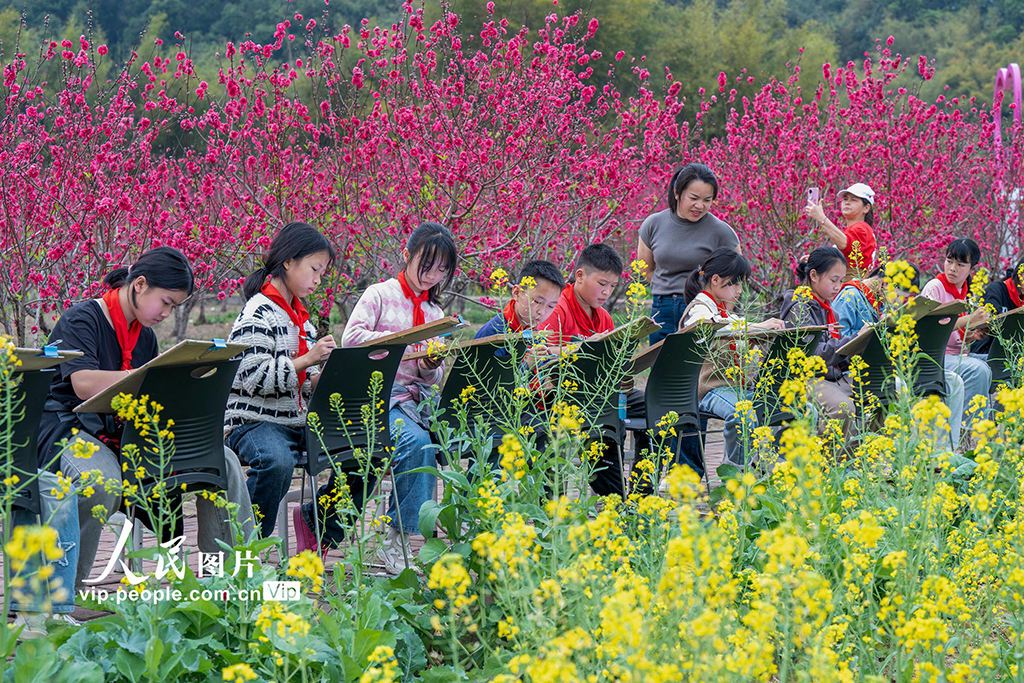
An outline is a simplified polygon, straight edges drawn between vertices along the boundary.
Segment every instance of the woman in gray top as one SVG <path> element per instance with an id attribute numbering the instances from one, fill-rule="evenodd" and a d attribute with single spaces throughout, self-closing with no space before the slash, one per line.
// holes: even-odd
<path id="1" fill-rule="evenodd" d="M 676 330 L 687 303 L 683 295 L 685 283 L 691 272 L 700 268 L 714 250 L 723 247 L 740 250 L 738 237 L 731 227 L 708 211 L 718 194 L 718 182 L 713 172 L 703 164 L 691 163 L 678 170 L 673 176 L 668 189 L 668 208 L 647 217 L 641 226 L 636 257 L 647 264 L 646 278 L 652 285 L 653 296 L 652 317 L 663 328 L 649 337 L 652 344 Z"/>

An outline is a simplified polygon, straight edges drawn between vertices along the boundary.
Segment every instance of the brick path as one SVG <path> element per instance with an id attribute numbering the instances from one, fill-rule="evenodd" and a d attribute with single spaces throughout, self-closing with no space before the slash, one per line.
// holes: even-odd
<path id="1" fill-rule="evenodd" d="M 719 483 L 715 470 L 722 463 L 723 447 L 720 422 L 712 421 L 709 425 L 709 430 L 716 430 L 708 434 L 706 455 L 712 488 L 717 487 Z M 193 571 L 197 570 L 197 549 L 193 542 L 197 537 L 197 523 L 194 502 L 186 500 L 185 509 L 185 533 L 189 564 Z M 100 540 L 98 551 L 91 577 L 97 577 L 101 575 L 116 547 L 117 538 L 110 530 L 104 530 Z M 123 576 L 118 562 L 114 571 L 97 587 L 106 589 L 111 592 L 116 591 Z M 81 621 L 101 616 L 106 613 L 88 610 L 77 605 L 73 616 Z M 329 567 L 342 560 L 344 549 L 333 549 L 328 554 L 328 560 L 325 564 Z M 289 547 L 294 554 L 296 545 L 294 530 L 291 525 L 290 506 L 289 513 Z M 155 536 L 147 530 L 144 533 L 144 546 L 153 546 L 156 542 Z M 410 541 L 414 552 L 418 552 L 423 541 L 419 536 Z M 155 568 L 155 563 L 146 561 L 142 567 L 147 571 Z M 293 481 L 293 489 L 301 488 L 301 481 L 297 476 Z M 374 519 L 377 510 L 367 510 L 367 519 Z M 273 549 L 271 557 L 271 562 L 277 562 L 277 550 Z M 121 517 L 116 517 L 114 526 L 120 530 Z M 2 596 L 2 586 L 0 586 L 0 596 Z M 371 569 L 380 570 L 379 566 Z"/>

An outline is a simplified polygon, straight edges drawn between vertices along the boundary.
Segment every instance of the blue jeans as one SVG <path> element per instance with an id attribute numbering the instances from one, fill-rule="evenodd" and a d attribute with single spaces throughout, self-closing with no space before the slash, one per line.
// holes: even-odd
<path id="1" fill-rule="evenodd" d="M 48 472 L 42 472 L 38 480 L 41 501 L 42 519 L 26 511 L 15 508 L 12 515 L 14 526 L 32 525 L 41 523 L 56 529 L 58 536 L 58 544 L 64 551 L 64 556 L 52 562 L 53 576 L 45 582 L 46 589 L 44 594 L 34 594 L 30 586 L 31 576 L 38 571 L 38 563 L 32 563 L 17 575 L 29 582 L 24 588 L 12 591 L 12 607 L 13 611 L 36 612 L 49 611 L 56 614 L 73 612 L 75 583 L 79 552 L 79 531 L 77 497 L 74 490 L 61 501 L 50 491 L 58 486 L 58 476 Z"/>
<path id="2" fill-rule="evenodd" d="M 670 334 L 677 331 L 687 303 L 681 293 L 674 295 L 657 295 L 653 297 L 651 317 L 657 323 L 662 325 L 662 329 L 650 335 L 649 341 L 652 345 L 660 341 Z M 678 450 L 675 454 L 675 463 L 688 465 L 701 476 L 705 473 L 701 456 L 702 444 L 702 436 L 698 434 L 683 434 L 679 441 Z M 700 424 L 701 434 L 706 433 L 707 427 L 707 420 L 701 419 Z"/>
<path id="3" fill-rule="evenodd" d="M 268 537 L 273 534 L 280 502 L 287 493 L 296 467 L 305 448 L 305 433 L 303 429 L 264 422 L 254 422 L 235 428 L 227 438 L 226 445 L 237 454 L 240 460 L 248 465 L 246 485 L 253 506 L 262 514 L 261 527 L 261 537 Z"/>
<path id="4" fill-rule="evenodd" d="M 662 326 L 662 330 L 652 333 L 649 337 L 649 342 L 653 345 L 668 335 L 677 331 L 686 305 L 682 293 L 674 295 L 657 295 L 653 297 L 651 317 L 654 321 Z"/>
<path id="5" fill-rule="evenodd" d="M 432 442 L 429 431 L 413 421 L 396 406 L 389 410 L 390 432 L 394 453 L 391 469 L 394 477 L 394 491 L 387 514 L 390 518 L 390 526 L 399 530 L 399 510 L 401 514 L 401 530 L 406 534 L 419 534 L 418 520 L 420 508 L 426 501 L 434 499 L 436 478 L 430 473 L 408 473 L 415 468 L 437 466 L 437 446 Z M 401 428 L 395 426 L 398 419 L 403 421 Z"/>
<path id="6" fill-rule="evenodd" d="M 964 408 L 963 416 L 966 427 L 971 425 L 967 411 L 974 396 L 979 395 L 987 398 L 989 395 L 992 377 L 992 373 L 987 361 L 987 356 L 980 354 L 968 354 L 962 356 L 946 355 L 944 360 L 945 370 L 954 372 L 963 380 L 964 388 L 963 404 Z M 987 409 L 978 416 L 982 417 L 987 414 Z"/>
<path id="7" fill-rule="evenodd" d="M 741 397 L 733 387 L 718 387 L 708 392 L 700 402 L 701 411 L 715 414 L 724 421 L 725 457 L 725 463 L 741 468 L 745 466 L 744 447 L 740 440 L 742 436 L 742 422 L 740 416 L 736 413 L 735 406 L 738 401 L 745 399 L 753 401 L 755 395 L 752 390 L 746 390 Z M 748 418 L 749 436 L 757 425 L 756 415 L 750 414 Z"/>

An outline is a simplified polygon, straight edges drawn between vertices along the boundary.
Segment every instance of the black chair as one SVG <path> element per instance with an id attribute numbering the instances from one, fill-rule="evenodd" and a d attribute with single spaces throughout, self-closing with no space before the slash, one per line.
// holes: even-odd
<path id="1" fill-rule="evenodd" d="M 1003 317 L 990 333 L 992 342 L 989 348 L 988 363 L 992 372 L 992 380 L 990 392 L 995 390 L 998 384 L 1003 383 L 1012 377 L 1012 369 L 1024 350 L 1024 312 Z"/>
<path id="2" fill-rule="evenodd" d="M 525 342 L 516 339 L 514 354 L 503 344 L 468 346 L 460 348 L 445 382 L 440 397 L 440 415 L 438 419 L 453 428 L 458 427 L 457 406 L 464 405 L 470 426 L 481 419 L 495 438 L 500 440 L 501 436 L 498 432 L 512 425 L 507 424 L 508 405 L 501 405 L 502 398 L 507 396 L 510 403 L 516 384 L 516 370 L 514 363 L 516 359 L 522 360 Z M 468 386 L 478 389 L 467 403 L 461 405 L 461 394 Z"/>
<path id="3" fill-rule="evenodd" d="M 914 366 L 914 379 L 913 392 L 920 396 L 936 395 L 946 400 L 946 387 L 944 365 L 946 345 L 957 321 L 956 316 L 927 315 L 915 322 L 915 330 L 921 355 L 917 357 Z M 867 367 L 863 374 L 864 378 L 863 389 L 882 401 L 892 401 L 897 397 L 896 384 L 896 372 L 889 353 L 875 331 L 869 338 L 867 346 L 860 355 Z"/>
<path id="4" fill-rule="evenodd" d="M 679 452 L 681 439 L 685 434 L 700 433 L 700 414 L 698 400 L 699 377 L 706 355 L 706 349 L 698 330 L 673 333 L 664 338 L 662 348 L 650 372 L 645 391 L 645 418 L 628 418 L 623 422 L 626 431 L 645 432 L 671 412 L 675 412 L 679 416 L 675 424 L 665 426 L 677 430 L 673 445 L 673 452 Z M 707 471 L 702 438 L 700 453 L 702 467 Z"/>
<path id="5" fill-rule="evenodd" d="M 798 348 L 807 356 L 812 356 L 825 331 L 821 330 L 805 330 L 794 329 L 776 332 L 760 367 L 758 379 L 766 373 L 770 378 L 761 401 L 755 401 L 755 410 L 758 420 L 758 424 L 773 427 L 778 426 L 794 417 L 780 404 L 779 391 L 788 374 L 788 354 L 791 349 Z"/>
<path id="6" fill-rule="evenodd" d="M 193 363 L 150 368 L 146 372 L 137 395 L 146 397 L 162 406 L 161 420 L 173 420 L 174 448 L 173 458 L 162 464 L 149 442 L 154 437 L 141 434 L 132 420 L 126 424 L 121 441 L 122 456 L 128 446 L 134 445 L 138 448 L 140 464 L 147 471 L 141 480 L 130 466 L 123 476 L 132 484 L 138 484 L 143 491 L 151 489 L 159 472 L 166 482 L 169 491 L 186 484 L 188 488 L 227 490 L 226 464 L 224 457 L 224 414 L 227 401 L 240 359 L 222 361 Z"/>
<path id="7" fill-rule="evenodd" d="M 50 369 L 16 372 L 17 384 L 11 396 L 11 403 L 14 408 L 10 416 L 12 422 L 10 442 L 0 444 L 5 456 L 13 459 L 12 473 L 19 477 L 21 482 L 28 482 L 12 501 L 15 507 L 37 516 L 41 514 L 41 505 L 38 480 L 28 481 L 36 475 L 38 464 L 37 439 L 42 411 L 55 370 Z M 0 403 L 7 403 L 4 389 L 0 387 Z"/>
<path id="8" fill-rule="evenodd" d="M 307 463 L 305 469 L 310 478 L 333 466 L 340 466 L 355 460 L 354 450 L 368 448 L 371 436 L 363 430 L 362 407 L 370 404 L 369 390 L 374 372 L 381 372 L 381 388 L 376 400 L 384 405 L 371 406 L 380 423 L 380 431 L 374 438 L 372 457 L 380 458 L 391 447 L 388 414 L 388 409 L 392 388 L 406 345 L 365 346 L 334 349 L 320 374 L 318 384 L 309 401 L 308 414 L 317 414 L 321 427 L 321 438 L 306 425 Z M 332 405 L 332 395 L 338 395 L 340 414 Z"/>
<path id="9" fill-rule="evenodd" d="M 334 349 L 321 371 L 317 386 L 310 399 L 307 414 L 316 414 L 320 423 L 319 435 L 306 425 L 306 452 L 297 465 L 304 470 L 302 490 L 298 498 L 289 491 L 281 502 L 278 512 L 278 531 L 284 539 L 283 562 L 289 553 L 288 540 L 289 536 L 287 506 L 289 502 L 303 502 L 307 477 L 315 500 L 319 499 L 315 477 L 326 469 L 333 468 L 331 477 L 326 486 L 328 490 L 333 486 L 338 470 L 350 469 L 356 459 L 355 450 L 368 450 L 371 440 L 370 435 L 364 430 L 362 413 L 364 405 L 374 412 L 380 429 L 373 439 L 371 457 L 378 460 L 383 459 L 391 448 L 390 428 L 388 416 L 390 398 L 396 374 L 406 348 L 406 344 L 384 344 Z M 371 406 L 370 386 L 375 372 L 381 372 L 381 385 L 377 397 L 378 405 Z M 313 506 L 314 533 L 318 539 L 322 538 L 319 504 Z"/>

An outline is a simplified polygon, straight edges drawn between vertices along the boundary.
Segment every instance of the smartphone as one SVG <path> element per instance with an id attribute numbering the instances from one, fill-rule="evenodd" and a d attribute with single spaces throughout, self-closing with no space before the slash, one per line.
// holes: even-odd
<path id="1" fill-rule="evenodd" d="M 806 192 L 807 200 L 808 204 L 817 204 L 820 199 L 820 191 L 818 187 L 809 187 Z"/>

